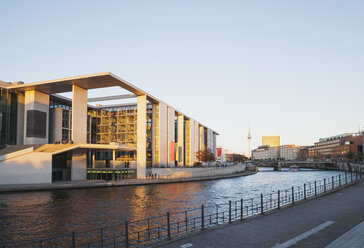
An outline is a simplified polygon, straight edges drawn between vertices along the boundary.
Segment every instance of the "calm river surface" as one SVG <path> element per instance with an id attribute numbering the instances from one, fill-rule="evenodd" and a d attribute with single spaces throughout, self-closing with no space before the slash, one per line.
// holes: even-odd
<path id="1" fill-rule="evenodd" d="M 224 203 L 242 198 L 246 199 L 263 194 L 271 193 L 294 186 L 337 175 L 340 172 L 332 171 L 304 170 L 293 172 L 286 170 L 279 172 L 274 172 L 272 168 L 260 168 L 260 172 L 251 176 L 207 181 L 154 185 L 107 188 L 62 190 L 37 192 L 0 194 L 0 244 L 20 240 L 38 239 L 65 233 L 69 233 L 73 230 L 77 231 L 90 229 L 119 223 L 126 218 L 130 221 L 143 218 L 165 214 L 168 211 L 172 212 L 198 206 L 202 204 L 209 205 Z"/>

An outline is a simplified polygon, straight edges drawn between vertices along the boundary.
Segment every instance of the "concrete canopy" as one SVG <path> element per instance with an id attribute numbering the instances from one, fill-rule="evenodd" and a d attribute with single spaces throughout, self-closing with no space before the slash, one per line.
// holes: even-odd
<path id="1" fill-rule="evenodd" d="M 119 77 L 109 72 L 105 72 L 101 73 L 91 74 L 85 75 L 72 77 L 38 82 L 33 83 L 21 84 L 7 86 L 7 89 L 17 90 L 15 91 L 23 92 L 35 90 L 49 95 L 53 95 L 59 93 L 71 92 L 73 85 L 80 87 L 87 90 L 94 89 L 118 86 L 138 96 L 146 95 L 147 100 L 155 104 L 163 103 L 163 102 Z M 175 110 L 180 114 L 184 115 L 188 119 L 193 119 L 179 111 Z M 135 96 L 131 95 L 128 97 L 123 96 L 123 98 L 132 98 Z M 213 131 L 216 135 L 220 135 L 217 132 Z M 207 128 L 204 124 L 203 126 Z M 168 104 L 165 105 L 169 106 Z"/>
<path id="2" fill-rule="evenodd" d="M 9 86 L 6 88 L 16 90 L 22 92 L 34 90 L 50 95 L 52 94 L 68 92 L 72 91 L 72 85 L 76 85 L 84 89 L 94 89 L 119 86 L 133 93 L 138 96 L 141 95 L 146 95 L 148 100 L 149 101 L 155 103 L 161 102 L 159 100 L 150 95 L 136 87 L 124 80 L 109 72 L 105 72 L 103 73 L 92 74 L 86 75 L 73 77 L 39 82 L 17 85 Z"/>

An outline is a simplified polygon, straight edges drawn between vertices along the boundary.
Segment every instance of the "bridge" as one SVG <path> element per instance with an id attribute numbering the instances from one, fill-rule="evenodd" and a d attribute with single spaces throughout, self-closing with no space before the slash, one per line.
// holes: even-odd
<path id="1" fill-rule="evenodd" d="M 351 167 L 353 166 L 355 167 L 353 163 L 349 162 L 324 161 L 258 161 L 260 162 L 255 162 L 256 165 L 260 167 L 274 167 L 274 170 L 281 170 L 281 168 L 287 168 L 294 165 L 294 166 L 298 166 L 300 168 L 318 169 L 331 170 L 340 170 L 351 171 Z"/>

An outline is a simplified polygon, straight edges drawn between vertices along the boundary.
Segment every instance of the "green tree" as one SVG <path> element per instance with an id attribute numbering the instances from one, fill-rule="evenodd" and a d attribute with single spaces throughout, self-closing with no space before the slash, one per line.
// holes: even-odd
<path id="1" fill-rule="evenodd" d="M 356 156 L 356 159 L 359 160 L 363 160 L 364 156 L 363 153 L 359 152 L 358 152 Z"/>
<path id="2" fill-rule="evenodd" d="M 350 150 L 346 155 L 346 158 L 350 160 L 353 160 L 355 156 L 354 152 Z"/>

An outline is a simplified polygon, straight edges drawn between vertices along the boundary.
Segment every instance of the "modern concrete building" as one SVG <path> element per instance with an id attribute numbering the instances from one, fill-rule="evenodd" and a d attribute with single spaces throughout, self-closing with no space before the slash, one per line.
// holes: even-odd
<path id="1" fill-rule="evenodd" d="M 111 73 L 103 73 L 25 84 L 21 82 L 11 83 L 0 82 L 1 103 L 0 116 L 0 144 L 3 148 L 0 152 L 0 184 L 35 183 L 48 183 L 60 180 L 75 180 L 135 177 L 142 178 L 148 175 L 148 168 L 159 167 L 192 166 L 197 160 L 195 155 L 197 151 L 207 149 L 216 152 L 216 137 L 218 133 L 149 94 Z M 89 98 L 87 91 L 107 87 L 119 87 L 129 92 L 128 94 Z M 58 94 L 71 91 L 73 97 L 67 98 Z M 120 101 L 120 103 L 103 105 L 93 103 Z M 125 100 L 135 101 L 124 104 Z"/>
<path id="2" fill-rule="evenodd" d="M 291 145 L 281 145 L 283 146 L 279 146 L 279 157 L 280 159 L 289 160 L 293 160 L 297 159 L 299 154 L 300 148 L 299 146 Z"/>
<path id="3" fill-rule="evenodd" d="M 280 146 L 280 136 L 278 135 L 274 136 L 262 136 L 262 146 L 268 145 L 266 146 L 276 147 Z"/>
<path id="4" fill-rule="evenodd" d="M 278 147 L 272 147 L 265 145 L 264 146 L 260 146 L 256 149 L 252 150 L 252 159 L 255 160 L 273 160 L 277 159 L 279 155 L 279 151 Z"/>

